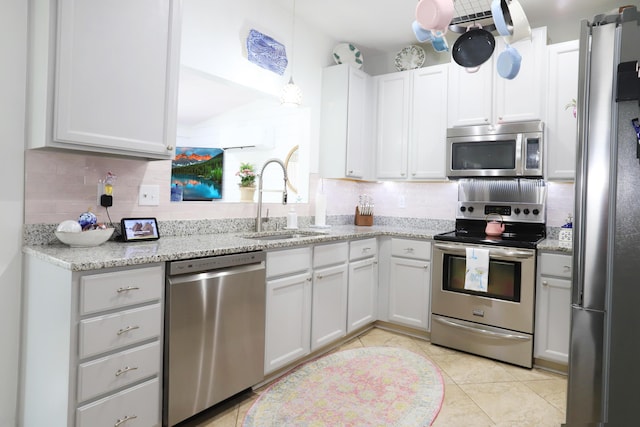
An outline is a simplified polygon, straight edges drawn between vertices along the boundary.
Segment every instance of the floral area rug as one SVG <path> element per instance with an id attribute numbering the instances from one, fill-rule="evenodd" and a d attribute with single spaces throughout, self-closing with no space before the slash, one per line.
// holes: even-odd
<path id="1" fill-rule="evenodd" d="M 337 352 L 306 363 L 273 384 L 257 399 L 248 412 L 244 420 L 244 426 L 266 427 L 375 426 L 409 426 L 414 427 L 431 425 L 441 408 L 444 392 L 442 376 L 437 367 L 425 357 L 405 349 L 389 347 L 367 347 Z"/>

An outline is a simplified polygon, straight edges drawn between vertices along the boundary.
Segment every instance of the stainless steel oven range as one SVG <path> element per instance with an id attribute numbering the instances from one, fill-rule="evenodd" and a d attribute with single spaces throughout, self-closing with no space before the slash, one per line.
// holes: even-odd
<path id="1" fill-rule="evenodd" d="M 533 349 L 535 294 L 536 244 L 545 237 L 545 211 L 546 187 L 543 180 L 463 180 L 459 182 L 459 197 L 455 231 L 434 236 L 432 263 L 432 302 L 431 339 L 432 343 L 530 368 L 533 364 Z M 479 290 L 467 285 L 468 249 L 485 253 L 488 269 L 485 288 Z M 487 236 L 485 232 L 487 220 L 502 221 L 505 227 L 501 236 Z"/>

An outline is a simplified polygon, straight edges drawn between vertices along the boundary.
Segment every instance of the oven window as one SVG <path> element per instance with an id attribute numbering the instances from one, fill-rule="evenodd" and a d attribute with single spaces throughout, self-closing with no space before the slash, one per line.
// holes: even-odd
<path id="1" fill-rule="evenodd" d="M 466 258 L 463 256 L 444 254 L 443 283 L 443 290 L 495 298 L 509 301 L 520 302 L 521 286 L 521 262 L 490 260 L 489 263 L 488 292 L 477 292 L 464 289 L 466 264 Z"/>
<path id="2" fill-rule="evenodd" d="M 516 139 L 511 140 L 506 140 L 483 142 L 456 142 L 451 145 L 452 155 L 452 170 L 465 170 L 498 169 L 513 170 L 516 166 L 515 162 L 516 156 Z"/>

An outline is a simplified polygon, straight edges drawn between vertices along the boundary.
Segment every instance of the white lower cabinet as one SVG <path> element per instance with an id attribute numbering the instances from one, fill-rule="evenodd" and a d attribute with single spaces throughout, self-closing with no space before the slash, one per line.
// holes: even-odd
<path id="1" fill-rule="evenodd" d="M 98 427 L 131 426 L 159 426 L 158 414 L 160 410 L 160 385 L 158 377 L 154 379 L 79 408 L 77 409 L 76 426 Z"/>
<path id="2" fill-rule="evenodd" d="M 73 272 L 31 256 L 25 256 L 25 302 L 24 317 L 22 419 L 22 426 L 84 427 L 124 425 L 131 426 L 155 426 L 161 423 L 162 334 L 164 273 L 164 264 L 149 264 L 142 266 Z"/>
<path id="3" fill-rule="evenodd" d="M 571 287 L 572 263 L 572 256 L 563 254 L 542 252 L 538 256 L 538 271 L 536 295 L 536 311 L 534 357 L 567 365 L 570 339 Z"/>
<path id="4" fill-rule="evenodd" d="M 345 241 L 267 252 L 267 284 L 265 354 L 265 375 L 289 365 L 314 351 L 338 341 L 352 331 L 359 329 L 377 320 L 378 274 L 377 238 L 369 238 L 349 242 Z"/>
<path id="5" fill-rule="evenodd" d="M 377 305 L 378 271 L 377 243 L 375 238 L 359 240 L 350 242 L 350 253 L 348 295 L 347 326 L 347 334 L 377 320 Z"/>
<path id="6" fill-rule="evenodd" d="M 346 335 L 347 312 L 348 276 L 348 244 L 346 241 L 332 244 L 314 246 L 314 265 L 312 299 L 311 344 L 311 350 L 313 351 Z"/>
<path id="7" fill-rule="evenodd" d="M 388 320 L 392 322 L 424 330 L 429 330 L 430 290 L 430 262 L 431 246 L 430 242 L 405 239 L 393 238 L 391 244 L 391 252 L 389 286 L 389 305 Z"/>
<path id="8" fill-rule="evenodd" d="M 307 247 L 268 252 L 267 258 L 265 361 L 265 374 L 272 372 L 310 353 L 311 301 L 311 288 L 312 284 L 311 261 L 312 247 Z"/>

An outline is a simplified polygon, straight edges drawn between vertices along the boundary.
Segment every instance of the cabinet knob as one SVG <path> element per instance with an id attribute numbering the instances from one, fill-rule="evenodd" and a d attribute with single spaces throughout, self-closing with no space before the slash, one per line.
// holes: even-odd
<path id="1" fill-rule="evenodd" d="M 424 268 L 426 270 L 430 269 L 429 268 L 429 265 L 424 265 L 423 269 Z"/>
<path id="2" fill-rule="evenodd" d="M 121 419 L 118 419 L 114 425 L 114 427 L 118 427 L 126 422 L 137 418 L 137 415 L 132 415 L 130 416 L 128 415 Z"/>
<path id="3" fill-rule="evenodd" d="M 413 171 L 412 176 L 416 176 L 417 175 L 415 171 L 414 173 Z"/>
<path id="4" fill-rule="evenodd" d="M 542 280 L 542 285 L 544 286 L 548 286 L 548 281 L 544 280 L 543 282 Z"/>
<path id="5" fill-rule="evenodd" d="M 317 275 L 317 279 L 322 279 L 325 277 L 322 275 Z"/>
<path id="6" fill-rule="evenodd" d="M 353 174 L 353 170 L 349 170 L 348 173 L 348 174 L 352 175 L 350 174 Z"/>
<path id="7" fill-rule="evenodd" d="M 401 173 L 400 175 L 404 177 L 405 175 L 405 173 Z"/>
<path id="8" fill-rule="evenodd" d="M 571 271 L 571 267 L 566 265 L 564 265 L 563 268 L 564 272 L 568 272 Z"/>
<path id="9" fill-rule="evenodd" d="M 171 151 L 175 148 L 171 145 L 169 145 L 166 147 L 167 151 Z"/>

